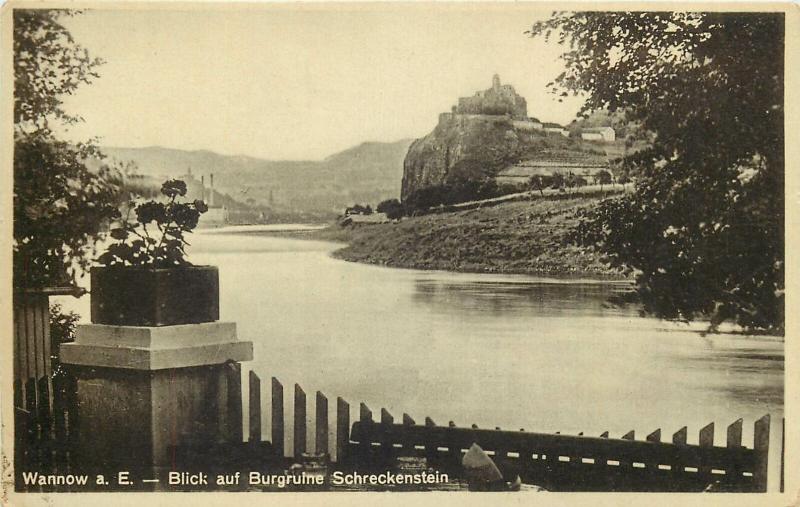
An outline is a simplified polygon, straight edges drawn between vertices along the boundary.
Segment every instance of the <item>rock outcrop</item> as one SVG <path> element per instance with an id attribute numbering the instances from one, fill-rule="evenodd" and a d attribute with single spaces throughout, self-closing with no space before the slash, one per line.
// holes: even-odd
<path id="1" fill-rule="evenodd" d="M 441 115 L 439 123 L 430 134 L 412 143 L 405 158 L 401 196 L 404 201 L 413 191 L 424 187 L 463 180 L 491 178 L 508 165 L 517 161 L 521 153 L 534 144 L 537 139 L 541 141 L 544 136 L 515 128 L 510 117 L 495 115 L 471 115 L 446 113 Z"/>
<path id="2" fill-rule="evenodd" d="M 403 202 L 415 191 L 426 187 L 468 180 L 482 180 L 496 177 L 502 170 L 519 162 L 531 159 L 547 163 L 555 170 L 571 171 L 575 164 L 560 165 L 565 159 L 565 155 L 572 155 L 584 164 L 599 158 L 605 161 L 605 153 L 563 134 L 564 130 L 560 127 L 554 132 L 549 132 L 539 120 L 528 117 L 525 99 L 517 94 L 511 85 L 501 85 L 499 77 L 495 75 L 492 88 L 478 92 L 472 97 L 461 98 L 451 112 L 441 113 L 438 124 L 430 134 L 413 142 L 405 156 L 401 193 Z"/>
<path id="3" fill-rule="evenodd" d="M 439 123 L 430 134 L 413 142 L 405 158 L 401 194 L 403 201 L 416 190 L 429 186 L 465 180 L 483 179 L 493 177 L 506 166 L 517 161 L 537 143 L 542 144 L 546 136 L 539 121 L 528 117 L 526 100 L 517 94 L 512 85 L 501 84 L 499 76 L 494 75 L 491 88 L 477 92 L 473 96 L 460 98 L 450 113 L 440 113 Z"/>

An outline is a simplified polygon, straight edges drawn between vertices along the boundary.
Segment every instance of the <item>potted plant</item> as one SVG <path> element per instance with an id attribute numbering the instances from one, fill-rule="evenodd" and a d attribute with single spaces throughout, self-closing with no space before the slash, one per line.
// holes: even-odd
<path id="1" fill-rule="evenodd" d="M 197 225 L 201 214 L 209 209 L 203 201 L 181 202 L 177 199 L 187 194 L 185 181 L 169 180 L 162 185 L 161 192 L 166 198 L 164 202 L 151 200 L 132 207 L 137 219 L 124 221 L 121 226 L 110 231 L 111 238 L 115 240 L 98 259 L 99 266 L 91 268 L 91 318 L 94 323 L 101 324 L 135 326 L 164 326 L 217 321 L 219 317 L 219 292 L 218 269 L 213 266 L 194 266 L 185 259 L 185 248 L 188 244 L 185 238 Z"/>

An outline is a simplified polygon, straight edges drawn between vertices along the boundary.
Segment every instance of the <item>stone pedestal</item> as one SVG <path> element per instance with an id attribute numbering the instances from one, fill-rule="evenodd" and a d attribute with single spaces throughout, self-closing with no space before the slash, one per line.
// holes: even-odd
<path id="1" fill-rule="evenodd" d="M 75 343 L 61 345 L 60 360 L 77 376 L 78 441 L 76 447 L 78 462 L 104 473 L 115 474 L 117 470 L 132 470 L 142 474 L 162 475 L 162 483 L 166 479 L 161 472 L 175 468 L 175 446 L 204 445 L 241 440 L 241 382 L 239 362 L 251 360 L 253 356 L 252 342 L 237 340 L 235 323 L 212 322 L 207 323 L 157 327 L 137 327 L 91 324 L 78 326 Z"/>

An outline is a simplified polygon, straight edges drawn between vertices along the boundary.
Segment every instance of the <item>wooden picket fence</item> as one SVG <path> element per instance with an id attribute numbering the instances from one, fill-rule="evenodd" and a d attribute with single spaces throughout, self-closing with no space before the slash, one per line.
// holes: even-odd
<path id="1" fill-rule="evenodd" d="M 350 425 L 350 403 L 337 396 L 334 432 L 330 432 L 329 398 L 321 391 L 314 392 L 314 438 L 309 440 L 307 391 L 294 383 L 291 428 L 286 424 L 287 409 L 284 405 L 284 385 L 273 376 L 270 383 L 271 429 L 267 439 L 262 428 L 262 380 L 256 372 L 250 371 L 244 388 L 239 364 L 231 364 L 224 406 L 218 406 L 225 424 L 220 440 L 197 446 L 180 446 L 175 449 L 175 464 L 187 468 L 246 470 L 283 470 L 311 459 L 331 467 L 370 471 L 391 469 L 400 457 L 416 457 L 429 467 L 442 468 L 457 476 L 461 471 L 461 457 L 474 442 L 490 454 L 502 470 L 552 491 L 701 491 L 708 488 L 729 491 L 766 491 L 770 422 L 768 414 L 755 422 L 753 449 L 742 446 L 743 420 L 728 425 L 725 447 L 714 446 L 714 423 L 701 428 L 697 445 L 687 443 L 687 427 L 683 427 L 672 436 L 672 442 L 661 442 L 661 429 L 651 433 L 642 441 L 635 440 L 633 430 L 616 440 L 605 433 L 597 437 L 481 429 L 476 427 L 437 426 L 429 417 L 420 426 L 406 413 L 397 425 L 389 411 L 382 409 L 377 423 L 365 403 L 359 403 L 359 420 Z M 74 467 L 72 460 L 78 416 L 75 379 L 66 372 L 54 375 L 51 359 L 56 353 L 49 334 L 49 296 L 59 292 L 37 292 L 14 293 L 14 324 L 15 488 L 27 490 L 18 474 L 28 469 L 46 473 L 69 473 Z M 292 432 L 292 449 L 284 448 L 288 430 Z M 248 400 L 246 420 L 243 411 L 243 399 Z M 246 436 L 243 431 L 245 419 L 248 429 Z"/>
<path id="2" fill-rule="evenodd" d="M 401 424 L 395 424 L 393 418 L 386 410 L 382 410 L 380 423 L 373 421 L 370 410 L 362 405 L 361 419 L 353 425 L 350 437 L 349 461 L 370 468 L 381 468 L 402 456 L 417 456 L 425 458 L 429 466 L 457 472 L 461 467 L 461 459 L 473 443 L 480 445 L 509 476 L 519 475 L 524 482 L 532 483 L 552 491 L 700 491 L 706 490 L 764 492 L 767 486 L 770 416 L 766 415 L 754 423 L 754 449 L 741 446 L 743 421 L 739 419 L 728 426 L 726 447 L 713 445 L 714 423 L 700 430 L 698 446 L 687 444 L 687 427 L 683 427 L 673 435 L 671 442 L 662 442 L 660 428 L 651 433 L 642 441 L 635 440 L 632 430 L 619 439 L 609 438 L 608 431 L 597 437 L 481 429 L 474 427 L 438 426 L 428 417 L 423 425 L 418 425 L 405 413 Z"/>
<path id="3" fill-rule="evenodd" d="M 336 400 L 335 440 L 329 442 L 329 413 L 327 396 L 318 390 L 315 396 L 315 433 L 312 446 L 308 446 L 307 394 L 299 384 L 294 384 L 293 399 L 292 449 L 284 448 L 287 435 L 286 412 L 284 406 L 284 386 L 276 377 L 271 378 L 271 427 L 269 439 L 264 438 L 262 426 L 262 381 L 254 371 L 249 371 L 247 388 L 242 384 L 242 396 L 237 403 L 229 403 L 227 409 L 234 414 L 228 419 L 241 422 L 233 424 L 234 428 L 224 443 L 199 446 L 179 446 L 176 450 L 176 461 L 180 466 L 198 464 L 213 468 L 217 466 L 223 468 L 227 465 L 266 467 L 287 467 L 306 455 L 319 457 L 326 460 L 341 458 L 347 453 L 350 422 L 350 405 L 340 397 Z M 248 430 L 246 436 L 242 430 L 244 420 L 242 399 L 248 399 Z M 238 367 L 230 370 L 230 374 L 235 377 L 241 374 Z M 235 387 L 241 384 L 235 381 L 228 384 Z"/>
<path id="4" fill-rule="evenodd" d="M 71 444 L 76 438 L 77 411 L 75 402 L 76 380 L 65 371 L 53 372 L 53 358 L 57 353 L 57 344 L 51 343 L 49 323 L 49 296 L 72 293 L 73 288 L 53 288 L 32 291 L 14 291 L 14 331 L 13 344 L 14 366 L 14 436 L 15 440 L 14 455 L 15 486 L 18 491 L 38 491 L 37 486 L 26 487 L 21 476 L 22 472 L 32 470 L 47 474 L 65 474 L 70 472 L 72 457 Z"/>
<path id="5" fill-rule="evenodd" d="M 768 464 L 770 417 L 766 415 L 754 423 L 754 448 L 742 446 L 743 420 L 739 419 L 727 427 L 727 440 L 724 447 L 714 446 L 714 422 L 702 428 L 696 445 L 687 443 L 688 428 L 684 427 L 674 433 L 670 442 L 661 442 L 661 429 L 652 432 L 643 440 L 636 440 L 634 430 L 618 438 L 610 438 L 607 431 L 598 437 L 484 429 L 476 427 L 438 426 L 428 416 L 420 426 L 406 413 L 398 424 L 386 409 L 381 409 L 379 421 L 375 421 L 367 404 L 359 403 L 359 419 L 350 426 L 350 404 L 339 396 L 336 400 L 334 441 L 329 440 L 330 425 L 329 399 L 321 390 L 315 393 L 313 448 L 308 443 L 308 401 L 305 389 L 294 383 L 293 398 L 292 449 L 285 449 L 287 427 L 283 385 L 275 376 L 271 380 L 271 420 L 270 441 L 264 439 L 262 424 L 262 382 L 257 373 L 249 371 L 247 389 L 242 388 L 249 402 L 247 437 L 236 443 L 205 447 L 204 456 L 219 465 L 284 468 L 312 459 L 338 469 L 373 471 L 392 469 L 400 457 L 413 457 L 425 462 L 425 466 L 443 470 L 458 478 L 462 473 L 461 459 L 472 444 L 477 442 L 509 476 L 519 475 L 523 481 L 554 491 L 697 491 L 711 490 L 758 492 L 766 491 Z M 204 460 L 196 452 L 187 454 L 185 448 L 181 454 L 185 463 L 200 463 Z"/>

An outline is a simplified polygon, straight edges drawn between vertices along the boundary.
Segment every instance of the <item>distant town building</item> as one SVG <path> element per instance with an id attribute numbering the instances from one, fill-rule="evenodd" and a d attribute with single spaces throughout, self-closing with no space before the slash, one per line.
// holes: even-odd
<path id="1" fill-rule="evenodd" d="M 388 218 L 387 214 L 382 212 L 373 212 L 368 214 L 364 213 L 346 213 L 339 218 L 337 223 L 341 226 L 360 225 L 371 225 L 391 222 L 392 220 Z"/>
<path id="2" fill-rule="evenodd" d="M 347 215 L 351 219 L 351 223 L 356 224 L 377 224 L 391 222 L 391 221 L 386 214 L 387 213 L 375 212 L 368 215 L 359 214 Z"/>
<path id="3" fill-rule="evenodd" d="M 562 126 L 556 123 L 545 122 L 543 125 L 543 130 L 548 133 L 556 133 L 564 136 L 565 137 L 569 137 L 569 132 Z"/>
<path id="4" fill-rule="evenodd" d="M 209 179 L 209 187 L 207 205 L 208 203 L 208 209 L 205 214 L 201 214 L 200 225 L 207 227 L 212 227 L 226 225 L 229 221 L 229 213 L 226 207 L 215 203 L 214 178 L 214 174 L 211 172 Z M 203 185 L 203 193 L 205 196 L 205 188 Z"/>
<path id="5" fill-rule="evenodd" d="M 374 213 L 370 205 L 363 206 L 359 204 L 355 204 L 355 205 L 345 208 L 343 215 L 347 216 L 354 215 L 370 215 Z"/>
<path id="6" fill-rule="evenodd" d="M 595 127 L 582 129 L 581 134 L 581 139 L 587 140 L 609 142 L 615 141 L 616 137 L 615 130 L 611 127 L 607 126 L 605 127 Z"/>
<path id="7" fill-rule="evenodd" d="M 208 211 L 202 214 L 198 226 L 201 227 L 215 227 L 224 225 L 229 222 L 229 212 L 228 208 L 215 202 L 220 197 L 214 189 L 214 176 L 212 172 L 209 176 L 209 188 L 206 188 L 205 179 L 205 175 L 201 175 L 200 180 L 197 180 L 193 174 L 191 168 L 187 168 L 187 173 L 179 177 L 187 186 L 187 193 L 184 198 L 190 202 L 197 199 L 202 200 L 208 205 Z"/>

